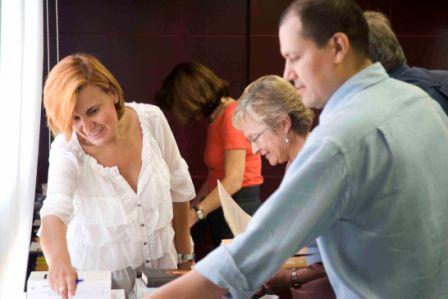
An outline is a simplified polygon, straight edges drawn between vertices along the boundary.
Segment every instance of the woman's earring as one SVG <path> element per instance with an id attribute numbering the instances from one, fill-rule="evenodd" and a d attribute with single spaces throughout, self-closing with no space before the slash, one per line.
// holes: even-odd
<path id="1" fill-rule="evenodd" d="M 289 142 L 289 140 L 286 136 L 285 140 L 285 144 L 288 144 Z"/>

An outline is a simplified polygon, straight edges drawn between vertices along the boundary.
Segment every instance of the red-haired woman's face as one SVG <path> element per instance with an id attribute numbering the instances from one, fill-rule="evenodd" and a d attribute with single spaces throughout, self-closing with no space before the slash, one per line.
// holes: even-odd
<path id="1" fill-rule="evenodd" d="M 118 125 L 117 113 L 114 104 L 116 100 L 115 96 L 105 92 L 99 87 L 92 85 L 86 85 L 79 93 L 73 117 L 73 128 L 81 142 L 87 145 L 92 145 L 100 147 L 106 144 L 116 136 Z"/>

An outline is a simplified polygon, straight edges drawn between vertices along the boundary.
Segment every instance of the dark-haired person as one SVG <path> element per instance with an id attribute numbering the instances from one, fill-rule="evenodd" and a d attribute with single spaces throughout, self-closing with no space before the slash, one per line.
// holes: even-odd
<path id="1" fill-rule="evenodd" d="M 252 215 L 261 204 L 259 196 L 260 186 L 263 181 L 261 173 L 261 159 L 259 154 L 253 154 L 249 143 L 240 131 L 233 127 L 232 118 L 237 102 L 229 96 L 228 83 L 217 76 L 214 72 L 204 65 L 193 62 L 183 62 L 174 67 L 164 80 L 162 86 L 155 96 L 156 103 L 163 108 L 172 111 L 175 117 L 183 123 L 203 119 L 209 120 L 204 158 L 205 163 L 209 171 L 207 179 L 197 194 L 197 200 L 193 201 L 190 211 L 190 226 L 202 220 L 210 226 L 215 247 L 219 245 L 222 239 L 229 239 L 233 236 L 225 221 L 220 203 L 216 186 L 218 178 L 235 200 L 248 214 Z M 196 242 L 199 237 L 193 228 L 193 236 Z"/>
<path id="2" fill-rule="evenodd" d="M 448 114 L 448 71 L 444 70 L 430 70 L 419 67 L 411 67 L 407 64 L 404 52 L 396 36 L 391 27 L 390 22 L 383 13 L 372 11 L 365 11 L 364 15 L 368 24 L 369 28 L 370 57 L 373 62 L 380 62 L 391 77 L 417 86 L 421 88 L 440 104 L 444 111 Z"/>
<path id="3" fill-rule="evenodd" d="M 316 238 L 326 272 L 337 298 L 445 298 L 448 293 L 448 216 L 448 185 L 446 179 L 448 171 L 448 118 L 439 105 L 420 89 L 412 85 L 390 78 L 380 63 L 373 64 L 369 58 L 368 27 L 360 9 L 353 0 L 297 0 L 288 7 L 280 21 L 279 34 L 281 52 L 286 61 L 284 75 L 285 79 L 293 81 L 306 107 L 323 108 L 319 124 L 310 134 L 300 152 L 289 167 L 279 188 L 257 211 L 246 231 L 226 246 L 221 246 L 199 262 L 189 274 L 160 288 L 149 298 L 215 298 L 228 293 L 235 298 L 248 298 L 291 255 L 304 245 Z"/>

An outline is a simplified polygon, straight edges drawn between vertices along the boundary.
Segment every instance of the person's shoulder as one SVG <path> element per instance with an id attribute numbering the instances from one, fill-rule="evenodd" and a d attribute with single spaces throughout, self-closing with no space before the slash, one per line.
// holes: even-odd
<path id="1" fill-rule="evenodd" d="M 127 106 L 135 110 L 138 115 L 141 122 L 152 124 L 161 120 L 165 118 L 164 114 L 161 109 L 157 106 L 152 104 L 142 103 L 133 102 L 131 103 L 126 103 L 126 107 Z"/>
<path id="2" fill-rule="evenodd" d="M 405 71 L 395 74 L 391 74 L 391 76 L 399 80 L 412 84 L 416 85 L 426 90 L 433 88 L 440 85 L 448 85 L 448 71 L 444 70 L 432 70 L 420 67 L 408 67 Z"/>
<path id="3" fill-rule="evenodd" d="M 152 104 L 143 103 L 131 102 L 130 103 L 126 103 L 126 106 L 128 106 L 132 108 L 138 112 L 154 114 L 155 115 L 163 115 L 163 113 L 161 109 L 157 106 Z"/>
<path id="4" fill-rule="evenodd" d="M 225 110 L 225 114 L 226 113 L 234 114 L 232 113 L 234 112 L 236 108 L 238 103 L 237 101 L 232 99 L 230 103 L 227 106 Z"/>
<path id="5" fill-rule="evenodd" d="M 74 134 L 76 133 L 73 133 L 73 137 L 68 140 L 66 138 L 64 134 L 58 134 L 55 138 L 51 144 L 50 152 L 50 156 L 53 155 L 68 157 L 68 158 L 77 160 L 82 157 L 82 150 L 79 144 L 75 139 Z"/>
<path id="6" fill-rule="evenodd" d="M 225 120 L 226 121 L 232 121 L 233 114 L 237 106 L 237 101 L 233 100 L 231 100 L 231 102 L 227 105 L 222 113 L 222 115 L 221 119 Z"/>
<path id="7" fill-rule="evenodd" d="M 57 149 L 69 151 L 73 151 L 76 149 L 75 142 L 74 138 L 73 137 L 67 140 L 64 134 L 58 134 L 54 139 L 52 143 L 51 144 L 51 148 L 53 149 Z"/>

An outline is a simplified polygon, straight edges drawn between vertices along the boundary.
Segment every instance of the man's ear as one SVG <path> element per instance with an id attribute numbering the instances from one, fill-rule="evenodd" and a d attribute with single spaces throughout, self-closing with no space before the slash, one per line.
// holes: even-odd
<path id="1" fill-rule="evenodd" d="M 346 34 L 345 34 L 341 32 L 337 32 L 331 37 L 330 42 L 331 46 L 332 45 L 334 53 L 334 63 L 339 64 L 346 56 L 349 50 L 350 44 L 349 40 Z"/>

